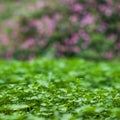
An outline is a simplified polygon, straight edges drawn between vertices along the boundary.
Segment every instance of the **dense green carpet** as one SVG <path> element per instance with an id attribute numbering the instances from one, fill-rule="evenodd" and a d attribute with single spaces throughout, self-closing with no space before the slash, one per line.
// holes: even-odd
<path id="1" fill-rule="evenodd" d="M 0 120 L 60 120 L 116 120 L 120 120 L 120 63 L 110 62 L 89 62 L 82 60 L 75 59 L 69 60 L 63 60 L 65 59 L 57 60 L 52 60 L 38 59 L 30 62 L 8 61 L 5 62 L 3 61 L 0 62 Z"/>

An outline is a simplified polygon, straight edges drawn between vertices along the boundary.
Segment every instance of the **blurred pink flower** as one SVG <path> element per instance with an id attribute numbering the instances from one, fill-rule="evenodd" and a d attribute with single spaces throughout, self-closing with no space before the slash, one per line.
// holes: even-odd
<path id="1" fill-rule="evenodd" d="M 109 59 L 110 59 L 114 57 L 114 53 L 111 51 L 106 53 L 105 52 L 105 57 Z"/>
<path id="2" fill-rule="evenodd" d="M 76 44 L 78 42 L 79 38 L 78 34 L 74 34 L 70 40 L 72 41 L 72 44 Z"/>
<path id="3" fill-rule="evenodd" d="M 64 17 L 63 16 L 63 15 L 58 13 L 55 13 L 53 18 L 56 22 Z"/>
<path id="4" fill-rule="evenodd" d="M 14 1 L 17 5 L 20 1 L 21 0 L 14 0 Z"/>
<path id="5" fill-rule="evenodd" d="M 39 34 L 44 34 L 44 29 L 42 20 L 32 20 L 31 22 L 30 20 L 29 26 L 31 27 L 35 27 L 38 31 Z"/>
<path id="6" fill-rule="evenodd" d="M 60 52 L 65 52 L 66 50 L 66 46 L 61 45 L 60 47 L 59 45 L 59 48 Z"/>
<path id="7" fill-rule="evenodd" d="M 81 46 L 84 50 L 85 49 L 88 47 L 89 43 L 87 42 L 83 42 Z"/>
<path id="8" fill-rule="evenodd" d="M 68 38 L 64 40 L 65 44 L 68 45 L 73 45 L 77 43 L 79 39 L 79 36 L 76 34 L 75 34 L 70 38 Z"/>
<path id="9" fill-rule="evenodd" d="M 95 20 L 95 18 L 92 14 L 88 14 L 84 16 L 81 21 L 81 25 L 84 26 L 92 24 Z"/>
<path id="10" fill-rule="evenodd" d="M 105 31 L 108 27 L 108 25 L 106 24 L 100 24 L 97 29 L 99 33 L 100 32 L 105 32 Z"/>
<path id="11" fill-rule="evenodd" d="M 35 27 L 39 26 L 39 22 L 41 22 L 37 20 L 33 20 L 29 22 L 29 26 L 31 27 Z"/>
<path id="12" fill-rule="evenodd" d="M 80 48 L 78 46 L 74 46 L 71 48 L 72 52 L 77 53 L 81 52 L 80 51 Z"/>
<path id="13" fill-rule="evenodd" d="M 22 48 L 25 49 L 30 49 L 34 46 L 35 42 L 33 38 L 30 38 L 28 39 L 23 43 Z"/>
<path id="14" fill-rule="evenodd" d="M 11 50 L 10 50 L 5 53 L 4 54 L 5 58 L 10 59 L 8 58 L 12 58 L 13 54 L 13 51 Z"/>
<path id="15" fill-rule="evenodd" d="M 81 38 L 85 41 L 89 43 L 90 42 L 90 38 L 89 34 L 85 31 L 83 30 L 79 30 L 79 34 L 80 38 Z"/>
<path id="16" fill-rule="evenodd" d="M 73 5 L 73 10 L 76 12 L 81 12 L 83 10 L 83 6 L 84 5 L 80 4 L 77 3 Z"/>
<path id="17" fill-rule="evenodd" d="M 101 12 L 105 13 L 105 15 L 109 17 L 110 16 L 111 16 L 113 12 L 113 8 L 111 6 L 103 5 L 99 5 L 98 7 Z"/>
<path id="18" fill-rule="evenodd" d="M 22 26 L 21 29 L 22 32 L 27 32 L 29 29 L 29 27 L 27 26 Z"/>
<path id="19" fill-rule="evenodd" d="M 41 47 L 45 47 L 47 45 L 48 41 L 47 41 L 43 39 L 44 40 L 40 39 L 39 39 L 38 43 Z"/>
<path id="20" fill-rule="evenodd" d="M 116 45 L 117 50 L 120 50 L 120 43 L 119 41 Z"/>
<path id="21" fill-rule="evenodd" d="M 119 2 L 116 6 L 117 9 L 120 10 L 120 4 Z"/>
<path id="22" fill-rule="evenodd" d="M 70 17 L 71 22 L 76 23 L 79 19 L 78 15 L 75 14 L 71 16 Z"/>
<path id="23" fill-rule="evenodd" d="M 46 6 L 47 6 L 47 2 L 46 2 L 42 0 L 43 1 L 37 1 L 36 4 L 37 8 L 41 10 Z"/>
<path id="24" fill-rule="evenodd" d="M 55 29 L 56 23 L 58 18 L 59 20 L 60 16 L 58 15 L 55 16 L 57 17 L 55 21 L 54 19 L 49 17 L 49 16 L 46 15 L 44 16 L 39 20 L 35 20 L 31 21 L 29 25 L 32 27 L 36 27 L 39 33 L 39 34 L 44 35 L 47 37 L 52 35 Z"/>
<path id="25" fill-rule="evenodd" d="M 105 10 L 106 17 L 107 16 L 111 16 L 113 12 L 112 8 L 111 7 L 107 7 Z"/>
<path id="26" fill-rule="evenodd" d="M 6 7 L 3 3 L 0 3 L 0 10 L 4 10 Z"/>
<path id="27" fill-rule="evenodd" d="M 113 4 L 113 0 L 106 0 L 107 4 L 112 5 Z"/>
<path id="28" fill-rule="evenodd" d="M 45 35 L 48 36 L 52 35 L 55 29 L 56 23 L 54 20 L 55 19 L 52 19 L 47 16 L 43 16 L 42 21 L 43 19 L 43 29 L 46 31 L 43 31 L 47 34 Z"/>
<path id="29" fill-rule="evenodd" d="M 9 45 L 9 40 L 7 35 L 5 34 L 1 34 L 0 37 L 0 43 L 5 46 L 8 45 Z"/>
<path id="30" fill-rule="evenodd" d="M 31 60 L 32 60 L 36 57 L 35 54 L 30 54 L 28 59 Z"/>
<path id="31" fill-rule="evenodd" d="M 33 11 L 32 12 L 36 10 L 36 8 L 33 4 L 29 4 L 28 7 L 29 11 Z"/>
<path id="32" fill-rule="evenodd" d="M 112 40 L 110 41 L 115 41 L 117 38 L 118 37 L 114 34 L 110 34 L 108 37 L 108 39 Z"/>

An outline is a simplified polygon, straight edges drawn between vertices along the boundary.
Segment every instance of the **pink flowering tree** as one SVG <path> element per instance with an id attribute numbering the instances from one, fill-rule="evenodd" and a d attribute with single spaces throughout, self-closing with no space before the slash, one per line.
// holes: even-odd
<path id="1" fill-rule="evenodd" d="M 54 56 L 61 57 L 73 57 L 73 56 L 89 58 L 100 59 L 110 59 L 116 56 L 120 55 L 120 31 L 119 24 L 120 16 L 119 12 L 120 8 L 120 2 L 111 0 L 102 0 L 98 1 L 94 0 L 59 0 L 61 1 L 56 0 L 59 4 L 51 6 L 49 2 L 42 1 L 38 1 L 34 4 L 30 4 L 27 6 L 29 11 L 30 11 L 29 16 L 25 15 L 19 16 L 19 20 L 16 22 L 11 22 L 11 29 L 14 24 L 14 27 L 9 34 L 5 33 L 5 35 L 0 35 L 0 39 L 3 46 L 9 46 L 7 50 L 0 55 L 7 57 L 12 57 L 13 56 L 20 59 L 31 59 L 37 56 L 39 56 L 53 50 Z M 17 4 L 21 4 L 18 1 Z"/>

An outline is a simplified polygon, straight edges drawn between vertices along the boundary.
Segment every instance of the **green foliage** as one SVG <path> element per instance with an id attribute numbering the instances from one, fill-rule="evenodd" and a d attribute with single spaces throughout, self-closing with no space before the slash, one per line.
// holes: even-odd
<path id="1" fill-rule="evenodd" d="M 119 89 L 120 83 L 120 63 L 114 62 L 88 62 L 81 59 L 75 59 L 69 60 L 63 59 L 57 60 L 53 59 L 49 60 L 43 59 L 39 59 L 28 62 L 10 61 L 0 61 L 0 120 L 60 120 L 105 120 L 103 119 L 110 120 L 120 120 L 120 87 Z"/>
<path id="2" fill-rule="evenodd" d="M 104 36 L 100 34 L 96 33 L 97 34 L 92 34 L 91 37 L 92 37 L 92 41 L 90 45 L 90 48 L 95 49 L 97 53 L 101 52 L 105 53 L 105 51 L 110 51 L 113 47 L 114 49 L 114 45 L 115 41 L 109 40 Z"/>

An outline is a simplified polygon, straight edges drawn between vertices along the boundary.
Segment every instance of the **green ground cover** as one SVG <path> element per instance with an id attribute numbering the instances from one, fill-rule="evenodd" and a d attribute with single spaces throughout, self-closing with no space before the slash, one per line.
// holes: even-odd
<path id="1" fill-rule="evenodd" d="M 37 59 L 29 62 L 11 61 L 0 61 L 0 120 L 119 120 L 120 118 L 120 63 L 116 62 L 90 62 L 80 59 L 75 59 L 69 60 L 63 59 L 57 60 L 53 59 L 49 60 L 43 59 Z"/>

